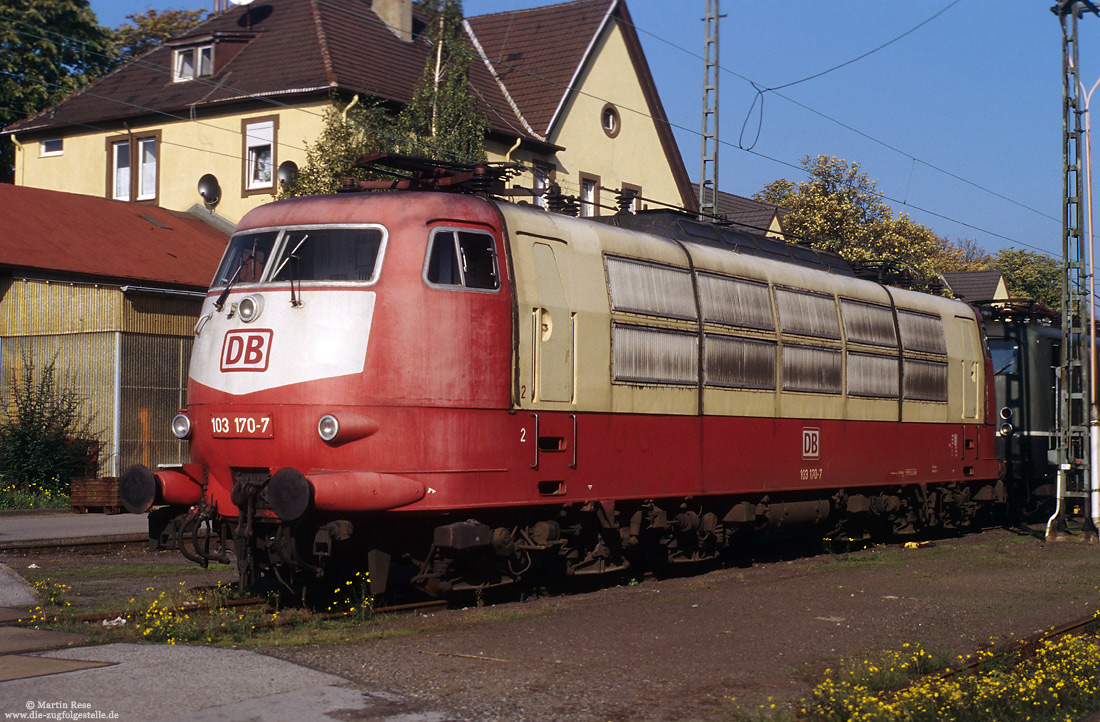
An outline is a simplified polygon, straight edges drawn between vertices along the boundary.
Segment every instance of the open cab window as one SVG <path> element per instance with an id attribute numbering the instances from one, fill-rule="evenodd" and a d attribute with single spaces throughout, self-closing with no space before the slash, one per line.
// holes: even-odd
<path id="1" fill-rule="evenodd" d="M 492 235 L 475 231 L 452 229 L 438 229 L 433 233 L 426 262 L 424 277 L 429 285 L 440 287 L 459 287 L 478 290 L 498 290 L 500 285 L 494 239 Z"/>

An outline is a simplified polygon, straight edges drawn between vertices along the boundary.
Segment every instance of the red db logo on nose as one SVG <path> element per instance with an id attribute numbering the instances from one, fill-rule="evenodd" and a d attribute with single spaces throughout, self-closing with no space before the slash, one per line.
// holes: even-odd
<path id="1" fill-rule="evenodd" d="M 269 355 L 273 331 L 268 329 L 257 329 L 253 330 L 229 330 L 225 335 L 221 357 L 220 367 L 222 372 L 245 371 L 263 372 L 267 370 L 269 359 Z"/>

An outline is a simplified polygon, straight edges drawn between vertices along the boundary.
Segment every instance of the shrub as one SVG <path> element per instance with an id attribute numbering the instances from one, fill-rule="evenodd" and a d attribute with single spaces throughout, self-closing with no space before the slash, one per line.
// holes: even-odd
<path id="1" fill-rule="evenodd" d="M 24 355 L 21 373 L 13 377 L 8 402 L 0 422 L 0 473 L 6 486 L 15 491 L 45 491 L 51 494 L 68 494 L 71 478 L 96 474 L 97 434 L 92 428 L 93 418 L 84 414 L 85 397 L 58 375 L 55 356 L 50 362 L 38 368 Z"/>

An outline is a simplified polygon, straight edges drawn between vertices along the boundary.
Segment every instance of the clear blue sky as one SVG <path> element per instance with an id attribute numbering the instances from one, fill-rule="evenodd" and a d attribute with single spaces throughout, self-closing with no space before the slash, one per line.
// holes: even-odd
<path id="1" fill-rule="evenodd" d="M 798 163 L 806 155 L 827 154 L 858 162 L 897 213 L 902 211 L 951 239 L 971 238 L 989 250 L 1012 246 L 1061 254 L 1062 179 L 1061 28 L 1048 0 L 1012 0 L 1000 3 L 972 0 L 918 0 L 911 2 L 788 0 L 784 2 L 723 0 L 720 30 L 720 189 L 749 197 L 775 178 L 804 179 Z M 699 174 L 705 0 L 626 0 L 690 175 L 697 182 Z M 213 0 L 90 0 L 101 24 L 113 27 L 145 9 L 213 7 Z M 1081 77 L 1087 88 L 1100 76 L 1100 16 L 1082 18 L 1079 37 Z M 763 114 L 749 112 L 756 94 L 749 80 L 764 88 L 788 84 L 845 63 L 905 33 L 940 12 L 936 18 L 882 50 L 825 75 L 764 95 Z M 467 16 L 551 4 L 551 0 L 464 0 Z"/>

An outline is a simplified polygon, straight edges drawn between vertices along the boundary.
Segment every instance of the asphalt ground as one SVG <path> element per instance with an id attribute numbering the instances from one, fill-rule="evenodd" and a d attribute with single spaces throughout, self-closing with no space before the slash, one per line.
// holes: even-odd
<path id="1" fill-rule="evenodd" d="M 0 511 L 0 550 L 30 546 L 63 546 L 67 544 L 141 541 L 148 538 L 147 516 L 131 514 L 78 514 L 63 510 L 34 510 L 30 511 Z"/>
<path id="2" fill-rule="evenodd" d="M 29 719 L 189 722 L 302 722 L 344 719 L 385 722 L 446 722 L 457 717 L 408 705 L 401 697 L 378 690 L 368 690 L 345 679 L 250 651 L 194 646 L 119 644 L 87 646 L 83 635 L 12 626 L 0 626 L 0 712 L 4 720 Z M 147 537 L 145 515 L 75 514 L 63 511 L 0 512 L 0 549 L 141 540 Z M 0 625 L 28 616 L 38 600 L 32 587 L 8 566 L 0 564 Z"/>

